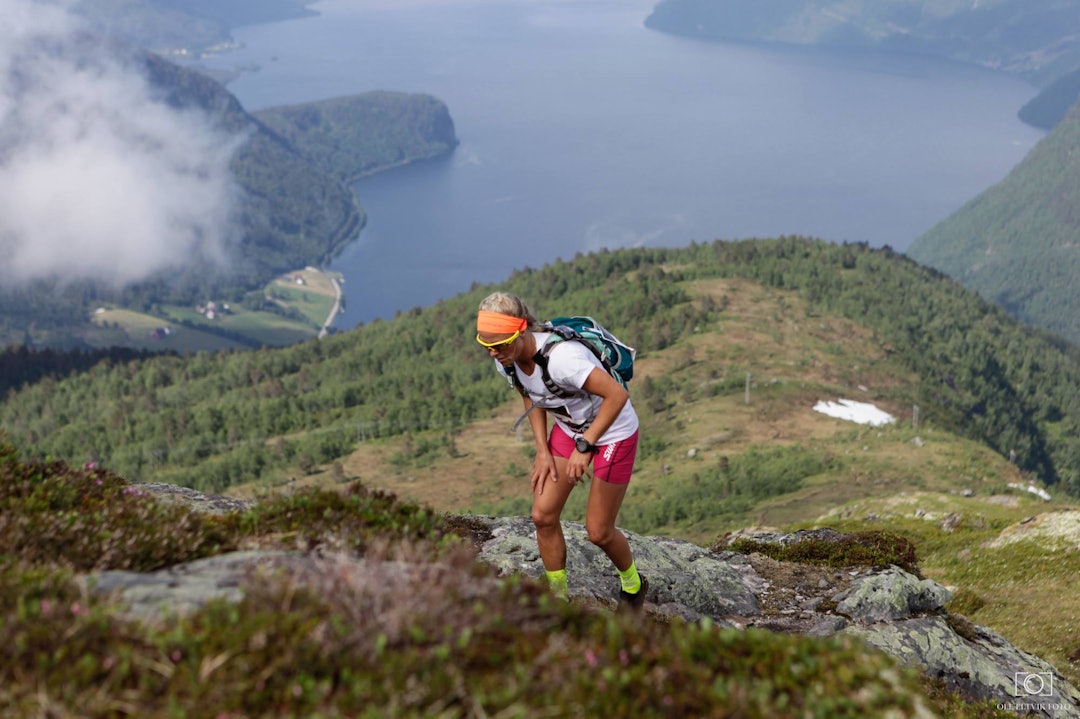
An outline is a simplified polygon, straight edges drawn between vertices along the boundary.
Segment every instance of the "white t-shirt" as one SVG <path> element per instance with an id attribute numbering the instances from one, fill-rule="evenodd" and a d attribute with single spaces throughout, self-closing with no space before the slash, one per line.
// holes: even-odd
<path id="1" fill-rule="evenodd" d="M 526 375 L 516 364 L 514 368 L 521 383 L 532 400 L 550 412 L 560 426 L 572 437 L 579 437 L 594 419 L 602 401 L 601 397 L 583 392 L 565 398 L 553 396 L 545 385 L 541 367 L 537 363 L 532 375 Z M 571 391 L 580 391 L 589 375 L 595 368 L 604 368 L 591 350 L 578 341 L 565 340 L 557 343 L 548 355 L 548 373 L 556 385 Z M 629 398 L 616 419 L 596 444 L 604 445 L 623 440 L 633 435 L 639 424 L 636 413 Z M 533 333 L 537 348 L 542 347 L 552 333 Z"/>

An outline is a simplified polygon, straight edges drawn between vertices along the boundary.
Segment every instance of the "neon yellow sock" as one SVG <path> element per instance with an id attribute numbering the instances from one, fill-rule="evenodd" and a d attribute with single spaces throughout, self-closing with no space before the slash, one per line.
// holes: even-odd
<path id="1" fill-rule="evenodd" d="M 636 564 L 633 560 L 631 564 L 626 570 L 619 570 L 619 573 L 622 589 L 629 594 L 635 594 L 639 592 L 641 588 L 641 580 L 636 567 Z"/>
<path id="2" fill-rule="evenodd" d="M 549 586 L 556 596 L 564 600 L 568 600 L 568 581 L 567 572 L 565 568 L 553 571 L 546 571 L 546 575 Z"/>

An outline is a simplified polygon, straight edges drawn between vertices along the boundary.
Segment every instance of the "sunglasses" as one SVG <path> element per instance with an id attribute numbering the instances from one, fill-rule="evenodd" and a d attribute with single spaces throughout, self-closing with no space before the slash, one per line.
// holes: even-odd
<path id="1" fill-rule="evenodd" d="M 478 333 L 476 340 L 482 347 L 488 350 L 493 350 L 497 352 L 505 350 L 517 340 L 522 334 L 522 330 L 518 330 L 508 339 L 492 343 L 483 342 Z"/>

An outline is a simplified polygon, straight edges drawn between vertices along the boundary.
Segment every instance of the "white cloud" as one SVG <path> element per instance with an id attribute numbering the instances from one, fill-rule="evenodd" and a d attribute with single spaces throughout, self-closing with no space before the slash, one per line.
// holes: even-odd
<path id="1" fill-rule="evenodd" d="M 210 117 L 193 110 L 178 110 L 162 102 L 140 72 L 107 50 L 102 40 L 85 35 L 74 17 L 59 6 L 25 0 L 0 0 L 5 22 L 0 25 L 0 258 L 0 280 L 5 286 L 39 278 L 102 279 L 118 287 L 201 257 L 221 261 L 236 229 L 232 217 L 238 191 L 229 171 L 229 161 L 241 141 L 214 128 Z"/>

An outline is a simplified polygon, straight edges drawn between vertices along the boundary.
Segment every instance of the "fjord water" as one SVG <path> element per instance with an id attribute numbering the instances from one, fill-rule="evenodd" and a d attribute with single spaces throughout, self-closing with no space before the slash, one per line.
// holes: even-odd
<path id="1" fill-rule="evenodd" d="M 214 64 L 258 66 L 228 85 L 249 111 L 380 89 L 433 94 L 448 105 L 461 144 L 451 156 L 366 177 L 355 185 L 369 225 L 330 267 L 344 274 L 347 310 L 336 324 L 341 330 L 464 291 L 474 282 L 502 281 L 512 270 L 607 247 L 680 246 L 696 241 L 797 234 L 904 249 L 913 239 L 1004 176 L 1043 135 L 1018 121 L 1016 111 L 1036 90 L 1019 79 L 955 63 L 925 58 L 712 43 L 664 35 L 642 26 L 653 0 L 328 0 L 314 6 L 317 17 L 243 28 L 234 33 L 244 48 L 215 58 Z"/>

